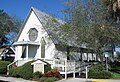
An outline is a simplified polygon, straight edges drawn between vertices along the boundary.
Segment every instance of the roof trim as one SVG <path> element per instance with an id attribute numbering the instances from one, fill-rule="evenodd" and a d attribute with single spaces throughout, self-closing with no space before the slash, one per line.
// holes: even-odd
<path id="1" fill-rule="evenodd" d="M 26 18 L 25 19 L 24 23 L 23 23 L 19 32 L 15 41 L 16 42 L 17 42 L 23 30 L 25 25 L 28 20 L 28 18 L 30 17 L 32 10 L 36 16 L 43 27 L 47 33 L 49 37 L 50 37 L 54 44 L 56 44 L 50 36 L 44 25 L 42 24 L 41 20 L 38 16 L 36 12 L 34 7 L 31 7 L 30 11 L 28 13 Z"/>
<path id="2" fill-rule="evenodd" d="M 22 33 L 22 29 L 23 30 L 26 23 L 32 11 L 32 8 L 31 8 L 28 13 L 27 16 L 24 21 L 19 32 L 15 41 L 18 41 L 19 38 L 21 33 Z"/>
<path id="3" fill-rule="evenodd" d="M 39 42 L 27 41 L 22 41 L 18 42 L 14 42 L 13 46 L 14 44 L 15 46 L 18 45 L 40 45 L 40 43 Z"/>

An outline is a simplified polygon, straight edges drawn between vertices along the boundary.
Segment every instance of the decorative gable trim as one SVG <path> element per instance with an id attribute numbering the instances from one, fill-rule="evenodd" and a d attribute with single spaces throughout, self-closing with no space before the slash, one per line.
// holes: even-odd
<path id="1" fill-rule="evenodd" d="M 21 33 L 22 33 L 23 30 L 27 21 L 28 21 L 29 16 L 30 17 L 32 10 L 31 8 L 26 18 L 25 19 L 24 23 L 23 23 L 19 32 L 15 41 L 18 41 L 19 38 Z"/>
<path id="2" fill-rule="evenodd" d="M 29 17 L 30 17 L 30 16 L 33 11 L 35 15 L 41 24 L 44 29 L 47 33 L 47 34 L 54 44 L 56 44 L 50 36 L 49 32 L 47 30 L 43 24 L 41 20 L 38 16 L 36 12 L 35 11 L 34 7 L 31 7 L 31 8 L 23 24 L 22 25 L 22 26 L 19 32 L 15 41 L 16 42 L 17 42 L 25 26 L 26 22 L 27 22 Z"/>

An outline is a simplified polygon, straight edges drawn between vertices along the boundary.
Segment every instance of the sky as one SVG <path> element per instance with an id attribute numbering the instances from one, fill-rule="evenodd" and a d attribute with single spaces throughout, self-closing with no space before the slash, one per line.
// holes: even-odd
<path id="1" fill-rule="evenodd" d="M 26 17 L 31 7 L 34 7 L 44 12 L 46 12 L 54 15 L 58 17 L 59 18 L 64 18 L 64 13 L 63 15 L 62 11 L 64 8 L 64 1 L 66 0 L 0 0 L 0 9 L 3 10 L 9 14 L 10 16 L 15 15 L 19 17 L 20 19 L 25 20 Z M 116 48 L 116 51 L 120 51 L 120 48 Z"/>
<path id="2" fill-rule="evenodd" d="M 115 50 L 119 52 L 120 52 L 120 48 L 116 48 Z"/>
<path id="3" fill-rule="evenodd" d="M 52 14 L 58 17 L 59 18 L 63 18 L 64 16 L 62 12 L 61 11 L 63 10 L 64 6 L 65 5 L 63 5 L 65 0 L 0 0 L 0 9 L 4 10 L 6 12 L 10 15 L 13 16 L 11 15 L 16 15 L 23 20 L 25 19 L 31 7 L 34 7 L 45 12 Z"/>

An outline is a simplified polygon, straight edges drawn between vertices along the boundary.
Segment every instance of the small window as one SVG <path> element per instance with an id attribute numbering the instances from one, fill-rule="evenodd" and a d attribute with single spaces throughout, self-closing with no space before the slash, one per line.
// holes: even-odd
<path id="1" fill-rule="evenodd" d="M 31 28 L 29 31 L 29 40 L 31 41 L 35 41 L 36 40 L 38 36 L 38 32 L 35 28 Z"/>
<path id="2" fill-rule="evenodd" d="M 22 54 L 21 58 L 26 58 L 26 46 L 22 46 Z"/>

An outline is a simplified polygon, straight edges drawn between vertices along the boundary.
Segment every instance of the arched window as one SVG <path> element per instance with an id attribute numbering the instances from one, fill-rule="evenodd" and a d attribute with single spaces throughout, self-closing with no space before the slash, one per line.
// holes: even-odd
<path id="1" fill-rule="evenodd" d="M 46 43 L 44 39 L 45 38 L 42 38 L 41 43 L 41 58 L 45 58 L 45 47 Z"/>
<path id="2" fill-rule="evenodd" d="M 22 59 L 26 58 L 26 46 L 22 46 L 22 54 L 21 58 L 24 58 Z"/>

